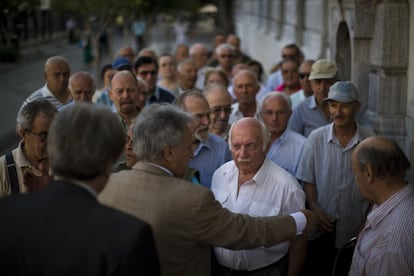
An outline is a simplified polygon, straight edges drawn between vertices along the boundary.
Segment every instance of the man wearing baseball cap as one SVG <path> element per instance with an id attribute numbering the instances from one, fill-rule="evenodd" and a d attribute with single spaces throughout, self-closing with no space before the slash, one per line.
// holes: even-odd
<path id="1" fill-rule="evenodd" d="M 308 137 L 311 131 L 330 122 L 330 115 L 327 102 L 322 101 L 327 97 L 330 88 L 335 82 L 339 80 L 337 74 L 337 67 L 334 61 L 325 59 L 321 59 L 312 64 L 310 75 L 309 77 L 311 88 L 314 94 L 301 102 L 294 110 L 289 122 L 288 128 L 305 136 Z"/>
<path id="2" fill-rule="evenodd" d="M 350 81 L 340 81 L 331 86 L 328 95 L 322 102 L 327 104 L 332 122 L 313 131 L 307 139 L 302 152 L 302 157 L 295 176 L 303 182 L 305 192 L 309 208 L 317 214 L 318 220 L 318 229 L 309 238 L 307 258 L 304 269 L 310 275 L 330 275 L 337 252 L 350 238 L 356 235 L 358 230 L 363 224 L 367 213 L 368 203 L 358 192 L 351 166 L 351 156 L 354 149 L 363 139 L 373 135 L 370 131 L 360 126 L 355 119 L 361 105 L 357 88 Z"/>

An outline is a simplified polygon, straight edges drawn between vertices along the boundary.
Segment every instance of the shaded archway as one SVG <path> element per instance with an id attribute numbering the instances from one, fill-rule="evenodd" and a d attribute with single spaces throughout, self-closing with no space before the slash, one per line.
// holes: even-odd
<path id="1" fill-rule="evenodd" d="M 337 64 L 339 76 L 341 80 L 351 80 L 351 68 L 352 64 L 351 59 L 352 54 L 351 53 L 351 44 L 349 30 L 346 22 L 344 21 L 339 23 L 336 39 L 336 53 L 335 60 Z"/>

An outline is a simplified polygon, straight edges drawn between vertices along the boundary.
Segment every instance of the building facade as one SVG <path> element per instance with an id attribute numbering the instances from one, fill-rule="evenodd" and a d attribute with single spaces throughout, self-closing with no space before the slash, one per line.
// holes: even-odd
<path id="1" fill-rule="evenodd" d="M 412 163 L 414 162 L 414 0 L 237 0 L 234 5 L 236 34 L 240 36 L 243 50 L 253 58 L 261 61 L 267 70 L 281 60 L 281 49 L 285 44 L 295 43 L 302 49 L 307 59 L 329 58 L 336 61 L 341 79 L 353 81 L 360 90 L 362 101 L 372 118 L 374 131 L 379 135 L 386 136 L 397 141 L 404 150 Z M 410 175 L 414 177 L 414 170 L 411 169 Z"/>

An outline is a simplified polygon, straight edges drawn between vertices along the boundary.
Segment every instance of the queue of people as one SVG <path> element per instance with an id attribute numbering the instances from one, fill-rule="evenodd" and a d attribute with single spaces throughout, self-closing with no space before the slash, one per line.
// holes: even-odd
<path id="1" fill-rule="evenodd" d="M 396 142 L 384 137 L 376 136 L 369 125 L 363 125 L 365 113 L 358 88 L 348 80 L 340 80 L 336 63 L 330 59 L 307 60 L 297 44 L 288 44 L 283 49 L 278 69 L 270 75 L 266 85 L 261 83 L 261 64 L 242 52 L 240 38 L 233 34 L 223 40 L 221 32 L 214 41 L 219 41 L 211 52 L 201 42 L 187 47 L 183 58 L 174 53 L 156 53 L 147 47 L 136 53 L 129 45 L 120 49 L 112 63 L 102 67 L 103 88 L 97 90 L 92 74 L 81 71 L 71 73 L 70 62 L 61 55 L 46 59 L 43 73 L 45 85 L 28 96 L 18 112 L 16 130 L 21 139 L 16 149 L 0 158 L 0 251 L 0 275 L 250 275 L 414 275 L 414 221 L 409 212 L 414 212 L 414 189 L 404 176 L 411 163 Z M 339 267 L 342 248 L 356 236 L 357 241 L 344 266 Z"/>

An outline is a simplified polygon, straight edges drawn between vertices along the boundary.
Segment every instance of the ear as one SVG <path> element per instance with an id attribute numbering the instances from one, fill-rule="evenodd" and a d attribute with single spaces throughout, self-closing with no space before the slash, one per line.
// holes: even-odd
<path id="1" fill-rule="evenodd" d="M 47 72 L 43 72 L 43 77 L 46 82 L 47 80 Z"/>
<path id="2" fill-rule="evenodd" d="M 357 101 L 355 103 L 355 108 L 356 112 L 360 112 L 359 111 L 361 107 L 361 103 Z"/>
<path id="3" fill-rule="evenodd" d="M 367 164 L 366 166 L 365 175 L 366 173 L 366 178 L 368 183 L 372 183 L 372 182 L 374 178 L 374 172 L 373 168 L 371 164 Z"/>
<path id="4" fill-rule="evenodd" d="M 113 101 L 112 96 L 112 90 L 109 90 L 108 93 L 109 98 Z"/>
<path id="5" fill-rule="evenodd" d="M 15 131 L 17 131 L 17 133 L 22 140 L 25 141 L 29 133 L 24 130 L 20 128 L 19 128 Z"/>
<path id="6" fill-rule="evenodd" d="M 166 146 L 163 150 L 163 156 L 166 161 L 170 162 L 172 160 L 174 153 L 173 147 L 169 146 Z"/>

